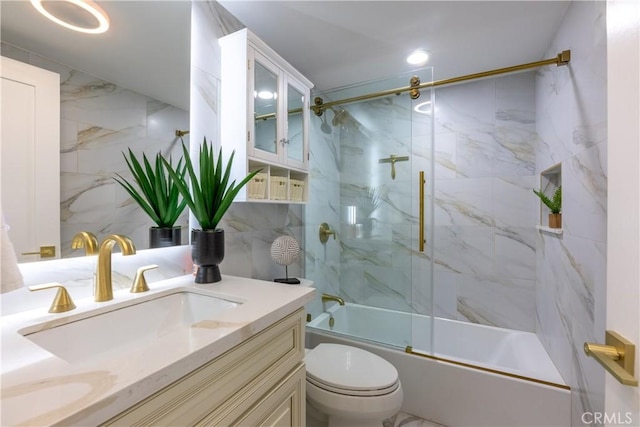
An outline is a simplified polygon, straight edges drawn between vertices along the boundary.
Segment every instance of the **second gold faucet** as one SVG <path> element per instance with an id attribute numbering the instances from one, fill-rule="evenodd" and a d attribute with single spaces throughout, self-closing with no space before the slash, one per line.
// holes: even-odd
<path id="1" fill-rule="evenodd" d="M 120 246 L 123 255 L 132 255 L 136 253 L 136 249 L 131 239 L 123 235 L 115 234 L 111 234 L 104 239 L 99 248 L 98 255 L 97 268 L 95 282 L 95 292 L 94 299 L 96 302 L 107 301 L 113 299 L 111 260 L 112 249 L 116 243 Z"/>

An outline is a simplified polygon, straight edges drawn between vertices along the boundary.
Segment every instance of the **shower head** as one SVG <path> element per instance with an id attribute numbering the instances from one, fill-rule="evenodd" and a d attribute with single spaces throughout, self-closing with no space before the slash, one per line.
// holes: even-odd
<path id="1" fill-rule="evenodd" d="M 326 114 L 323 114 L 322 118 L 321 131 L 326 134 L 330 134 L 332 133 L 332 129 L 331 128 L 328 124 L 326 120 Z"/>

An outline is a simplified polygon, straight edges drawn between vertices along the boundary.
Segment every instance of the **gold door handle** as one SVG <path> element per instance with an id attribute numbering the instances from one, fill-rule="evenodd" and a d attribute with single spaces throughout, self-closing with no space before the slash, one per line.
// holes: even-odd
<path id="1" fill-rule="evenodd" d="M 419 174 L 419 251 L 424 252 L 425 239 L 424 234 L 425 211 L 424 208 L 424 188 L 425 182 L 424 175 L 424 171 L 420 171 Z"/>
<path id="2" fill-rule="evenodd" d="M 599 363 L 622 384 L 632 386 L 638 386 L 638 380 L 634 377 L 635 359 L 635 345 L 614 331 L 606 331 L 605 340 L 606 345 L 584 342 L 584 350 L 587 355 L 592 357 Z"/>
<path id="3" fill-rule="evenodd" d="M 31 291 L 36 291 L 48 289 L 59 288 L 50 307 L 49 313 L 60 313 L 72 310 L 76 308 L 76 307 L 71 298 L 65 287 L 58 283 L 54 282 L 52 283 L 47 283 L 40 285 L 30 286 L 28 289 Z"/>
<path id="4" fill-rule="evenodd" d="M 56 256 L 55 246 L 41 246 L 39 251 L 31 252 L 25 252 L 21 254 L 23 255 L 39 255 L 43 258 L 51 258 Z"/>

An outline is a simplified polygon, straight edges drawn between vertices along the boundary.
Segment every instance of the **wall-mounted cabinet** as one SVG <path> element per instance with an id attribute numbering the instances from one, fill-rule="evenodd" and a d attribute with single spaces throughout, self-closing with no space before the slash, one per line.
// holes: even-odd
<path id="1" fill-rule="evenodd" d="M 313 84 L 246 28 L 220 39 L 222 55 L 221 78 L 221 134 L 223 151 L 229 156 L 231 148 L 236 151 L 233 174 L 238 181 L 250 171 L 261 169 L 261 173 L 243 190 L 236 200 L 279 202 L 306 202 L 308 193 L 309 153 L 309 97 Z"/>

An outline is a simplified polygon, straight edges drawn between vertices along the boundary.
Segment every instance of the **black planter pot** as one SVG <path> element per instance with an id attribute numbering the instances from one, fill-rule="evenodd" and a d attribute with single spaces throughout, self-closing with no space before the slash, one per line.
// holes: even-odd
<path id="1" fill-rule="evenodd" d="M 163 228 L 159 227 L 150 227 L 149 232 L 149 248 L 157 248 L 174 246 L 178 246 L 182 244 L 181 233 L 182 235 L 182 227 Z"/>
<path id="2" fill-rule="evenodd" d="M 214 230 L 192 230 L 191 238 L 192 246 L 192 259 L 196 267 L 196 274 L 195 283 L 213 283 L 221 280 L 221 274 L 218 265 L 224 259 L 224 230 L 220 229 Z"/>

